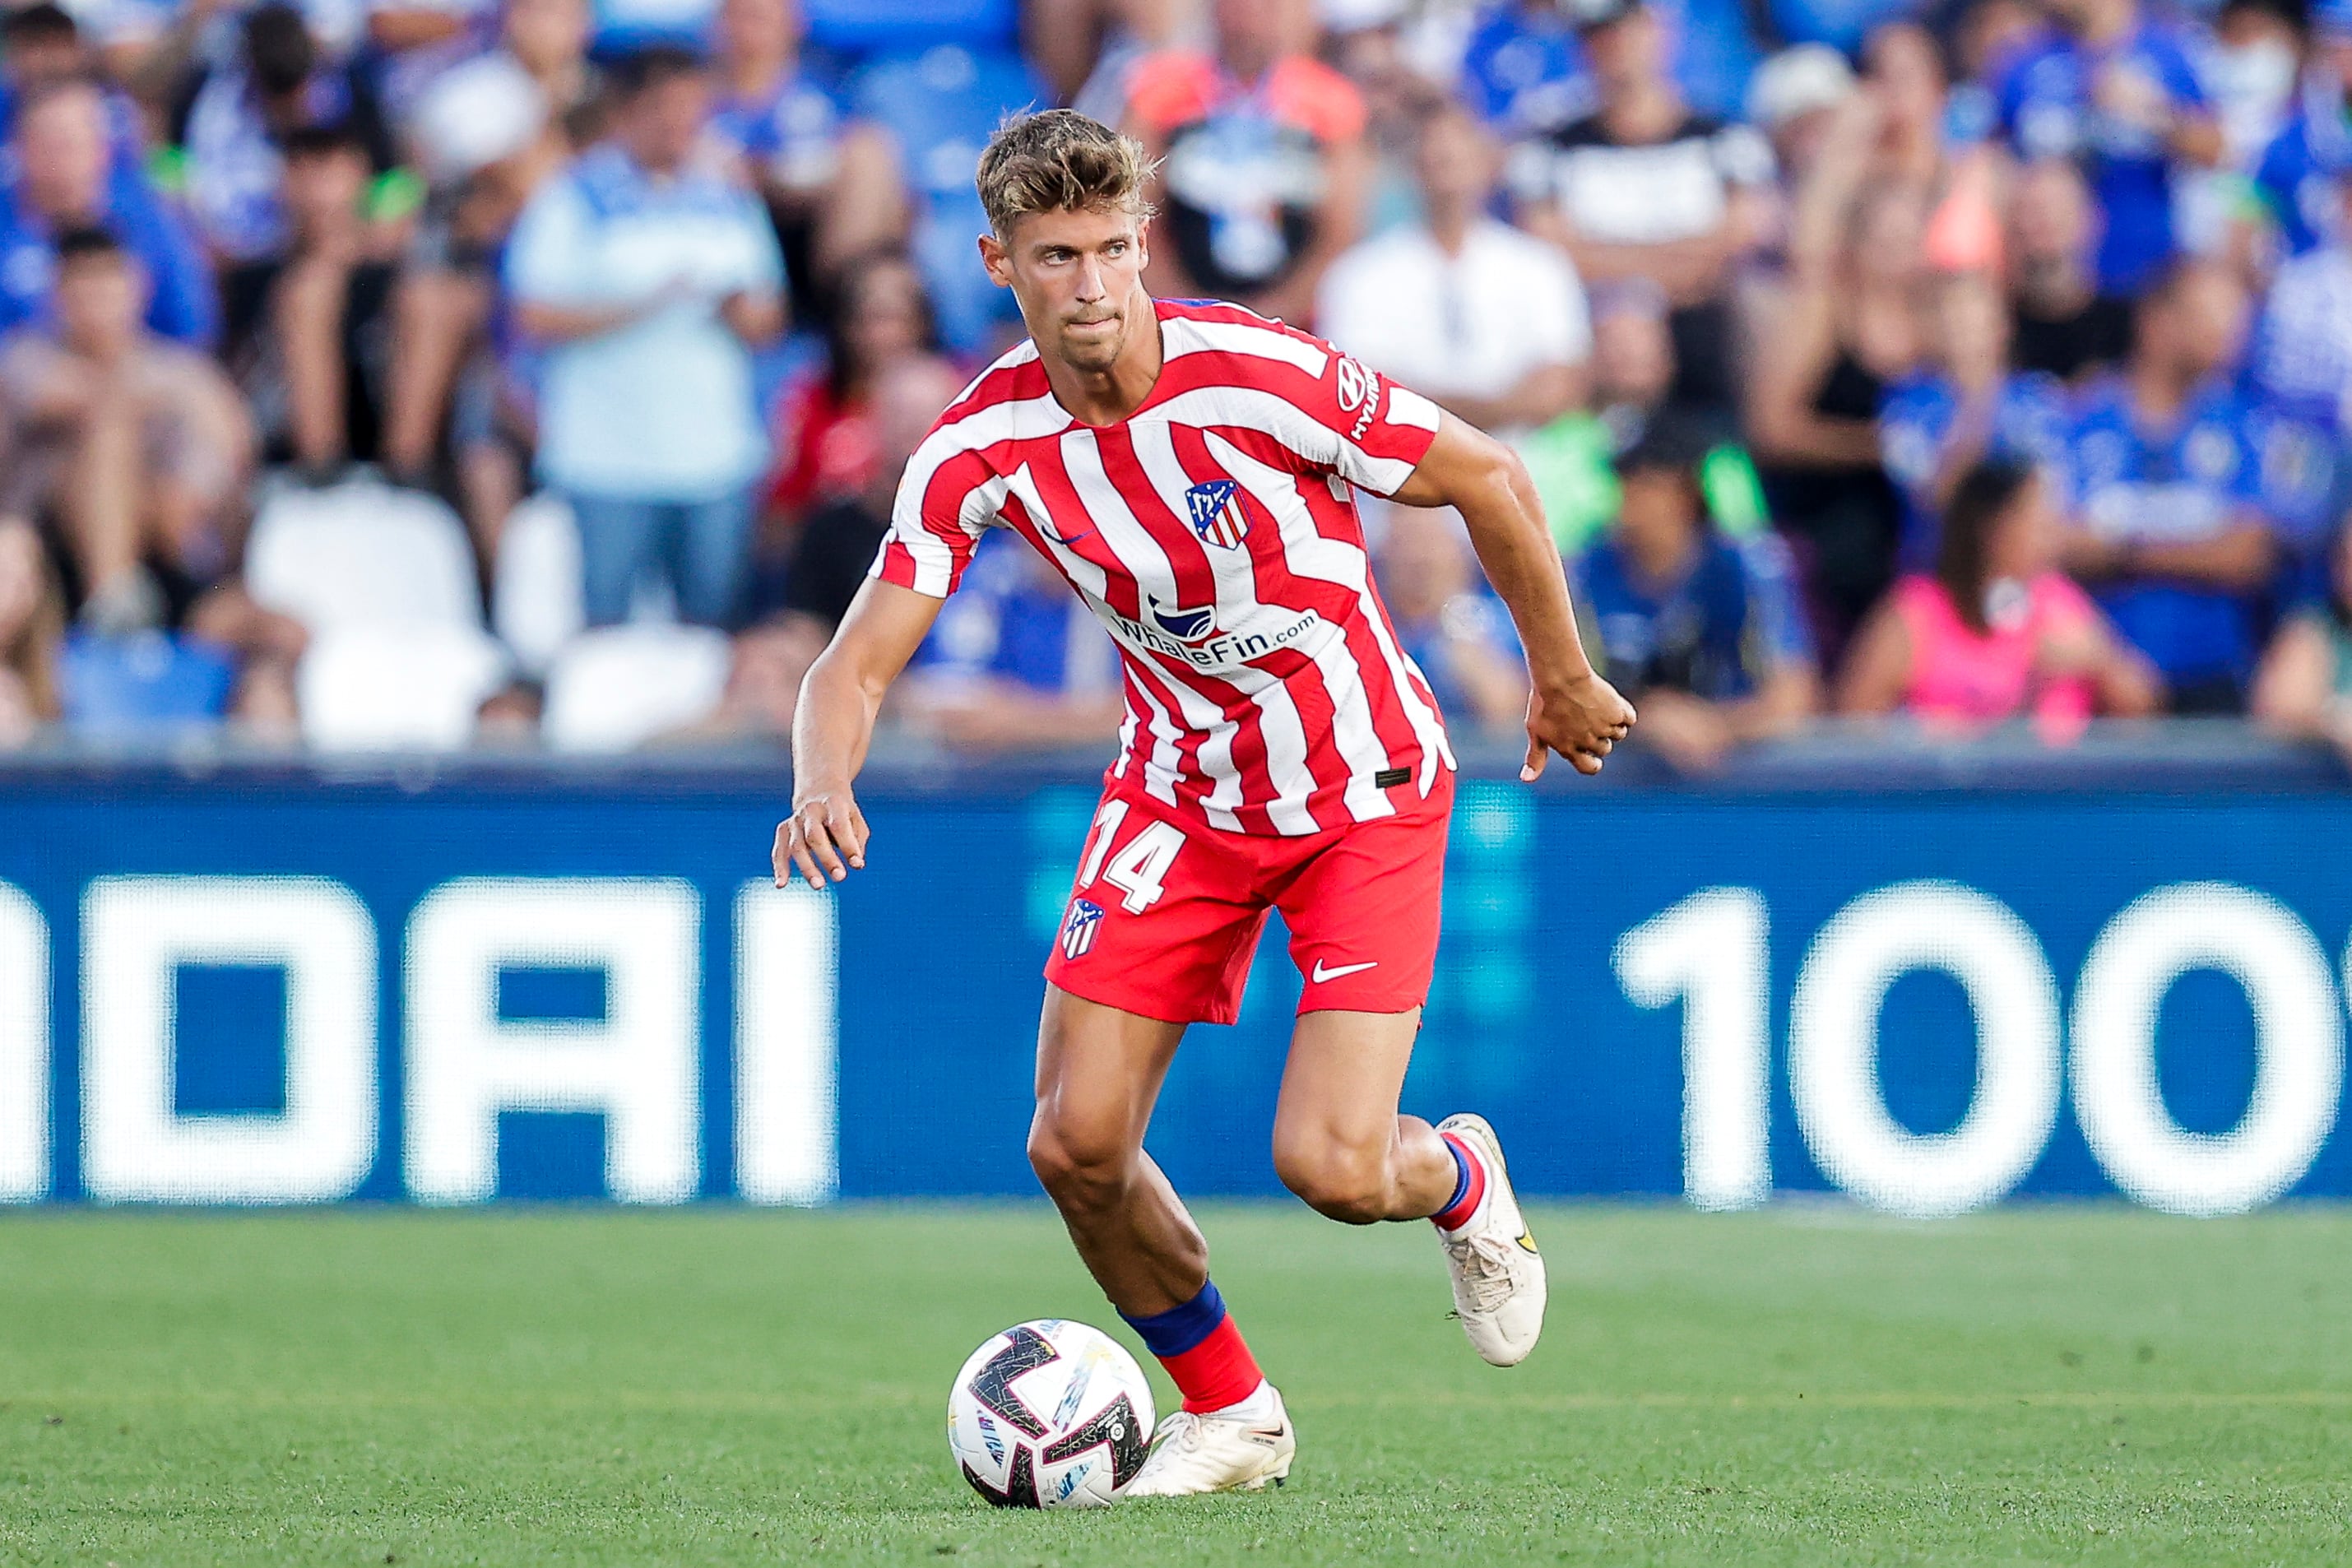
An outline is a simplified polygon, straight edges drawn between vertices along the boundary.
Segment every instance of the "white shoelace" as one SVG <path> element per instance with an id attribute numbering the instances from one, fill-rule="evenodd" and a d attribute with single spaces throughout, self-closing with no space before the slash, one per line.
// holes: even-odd
<path id="1" fill-rule="evenodd" d="M 1155 1440 L 1153 1454 L 1157 1454 L 1160 1447 L 1171 1444 L 1180 1450 L 1187 1452 L 1197 1450 L 1202 1443 L 1204 1426 L 1203 1418 L 1196 1413 L 1180 1410 L 1163 1419 Z"/>
<path id="2" fill-rule="evenodd" d="M 1465 1284 L 1471 1308 L 1477 1312 L 1493 1312 L 1511 1295 L 1514 1286 L 1508 1240 L 1489 1231 L 1465 1239 L 1454 1235 L 1444 1237 L 1445 1246 Z"/>

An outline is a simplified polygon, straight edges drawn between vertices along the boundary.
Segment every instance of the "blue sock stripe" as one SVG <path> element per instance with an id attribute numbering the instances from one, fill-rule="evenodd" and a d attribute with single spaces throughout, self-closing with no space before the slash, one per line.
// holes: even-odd
<path id="1" fill-rule="evenodd" d="M 1460 1205 L 1467 1194 L 1471 1183 L 1470 1170 L 1463 1150 L 1452 1138 L 1443 1139 L 1445 1147 L 1455 1163 L 1457 1171 L 1457 1183 L 1451 1196 L 1440 1209 L 1441 1214 L 1450 1210 Z"/>
<path id="2" fill-rule="evenodd" d="M 1163 1313 L 1139 1318 L 1121 1314 L 1125 1321 L 1141 1337 L 1150 1352 L 1156 1357 L 1163 1359 L 1182 1354 L 1201 1344 L 1225 1319 L 1228 1312 L 1213 1283 L 1205 1280 L 1202 1290 L 1190 1300 Z"/>

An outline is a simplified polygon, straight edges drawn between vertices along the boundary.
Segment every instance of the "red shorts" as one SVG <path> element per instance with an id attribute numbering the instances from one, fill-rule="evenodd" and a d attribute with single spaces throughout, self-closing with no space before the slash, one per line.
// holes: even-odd
<path id="1" fill-rule="evenodd" d="M 1428 797 L 1416 797 L 1410 784 L 1389 792 L 1399 814 L 1308 836 L 1277 837 L 1221 831 L 1181 817 L 1171 808 L 1119 780 L 1109 785 L 1087 839 L 1072 897 L 1044 973 L 1055 986 L 1087 1000 L 1171 1023 L 1234 1023 L 1266 913 L 1278 908 L 1290 933 L 1290 952 L 1306 983 L 1297 1011 L 1344 1010 L 1390 1014 L 1410 1011 L 1426 1000 L 1439 934 L 1442 880 L 1454 784 L 1451 771 L 1442 768 Z"/>

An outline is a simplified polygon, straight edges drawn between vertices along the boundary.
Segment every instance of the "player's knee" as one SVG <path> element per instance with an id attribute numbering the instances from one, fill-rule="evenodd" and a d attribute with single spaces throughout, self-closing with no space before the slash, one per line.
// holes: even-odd
<path id="1" fill-rule="evenodd" d="M 1133 1152 L 1120 1140 L 1097 1130 L 1056 1121 L 1041 1113 L 1033 1123 L 1026 1149 L 1033 1169 L 1050 1196 L 1065 1210 L 1103 1206 L 1114 1202 L 1124 1190 L 1133 1170 Z"/>
<path id="2" fill-rule="evenodd" d="M 1389 1173 L 1382 1153 L 1327 1145 L 1314 1148 L 1277 1148 L 1275 1158 L 1278 1176 L 1293 1194 L 1324 1216 L 1347 1224 L 1369 1225 L 1389 1217 Z"/>

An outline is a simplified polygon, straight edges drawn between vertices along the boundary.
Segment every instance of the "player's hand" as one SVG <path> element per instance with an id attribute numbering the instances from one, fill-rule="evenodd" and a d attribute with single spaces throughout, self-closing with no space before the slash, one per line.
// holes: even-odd
<path id="1" fill-rule="evenodd" d="M 824 888 L 827 879 L 836 882 L 845 879 L 849 868 L 863 868 L 869 831 L 852 795 L 845 789 L 811 796 L 796 804 L 793 816 L 779 826 L 774 841 L 772 863 L 776 887 L 787 887 L 797 871 L 814 889 Z"/>
<path id="2" fill-rule="evenodd" d="M 1582 774 L 1597 774 L 1616 742 L 1625 738 L 1636 718 L 1634 708 L 1597 674 L 1589 672 L 1547 691 L 1539 688 L 1530 692 L 1526 727 L 1530 742 L 1521 773 L 1522 782 L 1533 782 L 1543 773 L 1549 752 L 1557 752 Z"/>

